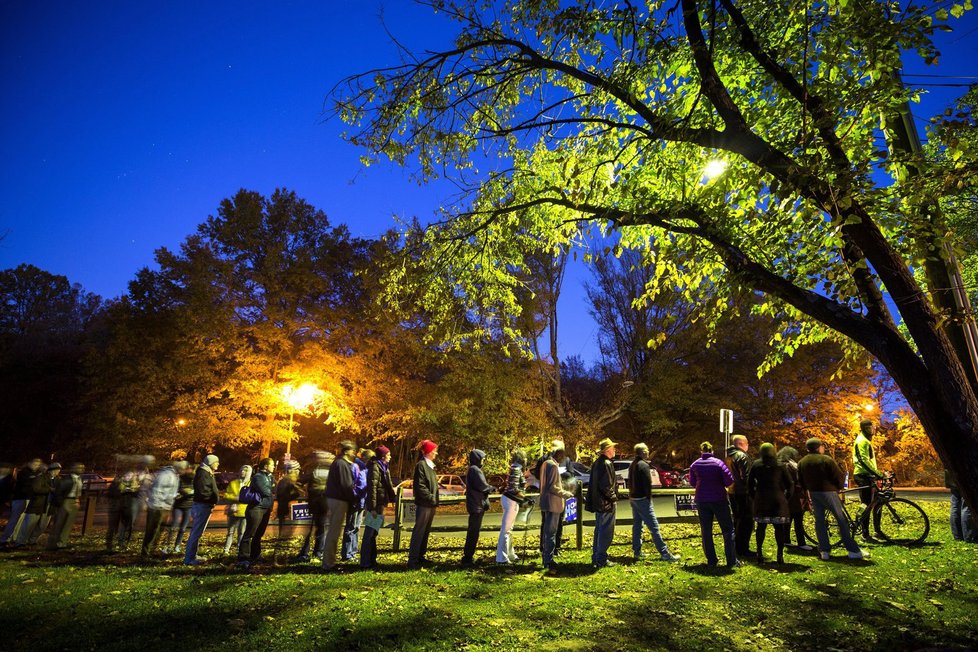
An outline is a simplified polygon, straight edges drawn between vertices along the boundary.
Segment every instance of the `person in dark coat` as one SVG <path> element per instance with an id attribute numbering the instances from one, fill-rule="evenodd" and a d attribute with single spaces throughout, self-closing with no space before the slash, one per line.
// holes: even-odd
<path id="1" fill-rule="evenodd" d="M 747 452 L 749 445 L 748 439 L 744 435 L 732 435 L 730 442 L 731 446 L 726 451 L 728 461 L 727 465 L 734 479 L 734 483 L 730 497 L 730 503 L 733 516 L 736 552 L 739 559 L 748 559 L 752 554 L 749 548 L 751 535 L 754 529 L 753 513 L 747 483 L 748 477 L 753 461 Z"/>
<path id="2" fill-rule="evenodd" d="M 777 544 L 777 564 L 784 564 L 783 552 L 788 540 L 788 525 L 790 521 L 788 498 L 792 495 L 794 484 L 786 468 L 778 461 L 775 446 L 770 443 L 763 443 L 760 448 L 760 458 L 752 464 L 748 477 L 748 491 L 753 507 L 754 519 L 757 524 L 756 537 L 757 552 L 756 557 L 759 564 L 763 562 L 763 544 L 768 523 L 773 525 Z"/>
<path id="3" fill-rule="evenodd" d="M 802 489 L 798 469 L 799 453 L 793 446 L 784 446 L 778 452 L 777 456 L 780 463 L 785 467 L 792 481 L 792 492 L 789 499 L 789 510 L 791 522 L 788 526 L 787 539 L 790 546 L 791 536 L 790 528 L 793 527 L 798 549 L 804 551 L 813 551 L 812 545 L 806 544 L 803 523 L 803 517 L 809 507 L 806 492 Z"/>
<path id="4" fill-rule="evenodd" d="M 592 551 L 592 565 L 597 568 L 616 565 L 608 559 L 608 553 L 614 534 L 618 496 L 617 489 L 617 477 L 612 460 L 616 453 L 616 444 L 610 439 L 606 438 L 599 442 L 600 455 L 591 468 L 588 491 L 588 499 L 591 511 L 595 513 L 595 521 Z"/>
<path id="5" fill-rule="evenodd" d="M 331 571 L 335 569 L 338 548 L 340 539 L 345 528 L 347 512 L 355 501 L 353 471 L 352 466 L 357 450 L 356 444 L 349 440 L 345 440 L 340 443 L 340 453 L 331 465 L 328 475 L 325 496 L 326 494 L 329 516 L 329 523 L 325 539 L 322 567 L 324 571 Z"/>
<path id="6" fill-rule="evenodd" d="M 25 511 L 23 515 L 23 521 L 14 544 L 15 546 L 34 545 L 47 528 L 49 523 L 51 514 L 50 503 L 50 497 L 62 468 L 59 463 L 55 462 L 47 466 L 46 471 L 41 471 L 35 475 L 30 487 L 30 492 Z"/>
<path id="7" fill-rule="evenodd" d="M 466 477 L 466 508 L 468 515 L 468 525 L 461 563 L 465 565 L 471 565 L 474 561 L 474 554 L 479 540 L 484 514 L 489 508 L 488 496 L 494 490 L 488 483 L 481 467 L 486 457 L 486 453 L 479 449 L 473 449 L 469 455 L 469 466 Z"/>
<path id="8" fill-rule="evenodd" d="M 408 569 L 415 570 L 420 568 L 425 559 L 432 522 L 439 502 L 439 496 L 437 476 L 435 472 L 435 461 L 438 446 L 432 440 L 425 440 L 421 442 L 420 451 L 421 456 L 415 468 L 413 480 L 414 499 L 416 506 L 416 518 L 410 542 L 408 562 Z"/>
<path id="9" fill-rule="evenodd" d="M 497 545 L 495 561 L 501 564 L 509 564 L 520 560 L 514 550 L 512 533 L 519 511 L 527 504 L 532 505 L 531 499 L 526 496 L 524 492 L 526 485 L 526 454 L 520 450 L 515 450 L 512 455 L 506 484 L 502 492 L 501 503 L 503 511 Z"/>
<path id="10" fill-rule="evenodd" d="M 354 493 L 355 499 L 347 513 L 346 523 L 344 529 L 341 551 L 341 559 L 345 561 L 354 561 L 359 551 L 359 535 L 363 520 L 366 499 L 368 467 L 375 454 L 373 450 L 364 448 L 360 450 L 355 459 L 352 466 L 354 485 Z"/>
<path id="11" fill-rule="evenodd" d="M 51 496 L 54 510 L 52 530 L 48 537 L 47 550 L 67 549 L 69 537 L 79 510 L 83 484 L 81 479 L 86 467 L 80 463 L 75 463 L 70 466 L 69 475 L 60 477 L 55 481 Z"/>
<path id="12" fill-rule="evenodd" d="M 166 535 L 162 548 L 163 555 L 172 553 L 179 554 L 183 543 L 183 537 L 190 521 L 190 516 L 193 505 L 195 467 L 185 463 L 184 467 L 179 476 L 178 494 L 174 502 Z"/>
<path id="13" fill-rule="evenodd" d="M 365 502 L 365 510 L 366 520 L 362 544 L 360 551 L 360 566 L 364 569 L 375 568 L 377 561 L 377 537 L 379 533 L 379 528 L 383 526 L 385 508 L 397 498 L 391 479 L 389 470 L 390 450 L 384 446 L 378 446 L 375 452 L 375 456 L 368 462 L 367 479 L 367 492 Z"/>
<path id="14" fill-rule="evenodd" d="M 207 526 L 214 507 L 218 502 L 220 497 L 220 492 L 216 481 L 215 474 L 219 467 L 219 458 L 215 455 L 209 453 L 195 471 L 194 483 L 193 506 L 191 512 L 192 524 L 184 555 L 184 565 L 198 565 L 205 560 L 197 558 L 199 542 Z"/>
<path id="15" fill-rule="evenodd" d="M 239 545 L 237 566 L 247 569 L 253 564 L 259 560 L 261 553 L 261 540 L 266 530 L 270 517 L 274 499 L 273 489 L 274 483 L 272 475 L 276 463 L 270 458 L 264 458 L 259 463 L 257 471 L 253 474 L 249 486 L 260 495 L 260 501 L 256 504 L 249 504 L 245 511 L 246 526 Z"/>
<path id="16" fill-rule="evenodd" d="M 652 503 L 652 480 L 651 467 L 647 460 L 649 456 L 649 449 L 646 444 L 641 443 L 634 446 L 635 458 L 630 467 L 628 480 L 629 484 L 629 500 L 633 518 L 632 539 L 633 555 L 636 560 L 645 559 L 642 550 L 642 537 L 643 525 L 648 528 L 661 560 L 669 562 L 679 561 L 679 557 L 671 553 L 660 532 L 660 528 Z"/>
<path id="17" fill-rule="evenodd" d="M 335 460 L 335 456 L 331 453 L 323 451 L 314 451 L 312 460 L 300 479 L 305 488 L 312 522 L 304 539 L 303 546 L 294 561 L 298 563 L 310 562 L 310 545 L 312 545 L 312 557 L 321 561 L 325 544 L 328 513 L 328 506 L 325 492 L 328 479 L 329 468 Z"/>
<path id="18" fill-rule="evenodd" d="M 0 537 L 0 545 L 13 542 L 18 539 L 19 530 L 17 528 L 18 522 L 22 522 L 21 516 L 25 511 L 33 495 L 32 487 L 36 477 L 45 475 L 45 471 L 42 467 L 42 459 L 36 457 L 17 471 L 12 491 L 10 517 Z"/>

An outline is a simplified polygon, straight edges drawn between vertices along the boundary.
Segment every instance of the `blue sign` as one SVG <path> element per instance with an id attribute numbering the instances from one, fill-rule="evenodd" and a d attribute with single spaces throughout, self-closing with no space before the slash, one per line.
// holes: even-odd
<path id="1" fill-rule="evenodd" d="M 674 496 L 675 500 L 675 507 L 677 514 L 684 512 L 696 512 L 697 508 L 695 503 L 693 494 L 678 494 Z"/>
<path id="2" fill-rule="evenodd" d="M 291 510 L 291 520 L 296 521 L 304 521 L 311 520 L 312 516 L 307 502 L 294 502 L 290 504 Z"/>
<path id="3" fill-rule="evenodd" d="M 577 500 L 575 496 L 567 499 L 565 503 L 565 515 L 564 522 L 575 522 L 577 519 Z"/>

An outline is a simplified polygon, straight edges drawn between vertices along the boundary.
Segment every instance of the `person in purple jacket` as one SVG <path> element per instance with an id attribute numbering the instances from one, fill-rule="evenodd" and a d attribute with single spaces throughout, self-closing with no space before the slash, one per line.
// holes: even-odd
<path id="1" fill-rule="evenodd" d="M 695 488 L 694 500 L 697 507 L 701 530 L 702 546 L 709 566 L 716 566 L 718 562 L 713 539 L 713 521 L 715 516 L 721 530 L 727 567 L 734 568 L 741 566 L 741 562 L 737 560 L 732 515 L 726 488 L 735 482 L 733 476 L 723 461 L 713 455 L 713 446 L 708 442 L 702 442 L 701 447 L 701 457 L 690 466 L 689 479 L 691 486 Z"/>

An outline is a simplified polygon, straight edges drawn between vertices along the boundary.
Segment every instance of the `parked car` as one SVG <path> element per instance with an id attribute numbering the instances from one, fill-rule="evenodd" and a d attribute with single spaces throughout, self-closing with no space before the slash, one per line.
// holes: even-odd
<path id="1" fill-rule="evenodd" d="M 439 496 L 455 496 L 464 495 L 465 491 L 465 484 L 458 475 L 438 475 L 439 491 Z M 413 497 L 413 479 L 403 481 L 397 485 L 397 488 L 404 488 L 403 497 Z"/>
<path id="2" fill-rule="evenodd" d="M 628 483 L 629 470 L 633 460 L 629 459 L 615 459 L 613 462 L 618 486 L 622 488 L 626 487 Z M 575 468 L 574 473 L 580 483 L 584 486 L 588 486 L 590 478 L 590 469 L 575 462 L 574 464 L 581 469 Z M 660 473 L 654 464 L 650 464 L 653 487 L 661 487 L 666 486 L 662 483 Z"/>

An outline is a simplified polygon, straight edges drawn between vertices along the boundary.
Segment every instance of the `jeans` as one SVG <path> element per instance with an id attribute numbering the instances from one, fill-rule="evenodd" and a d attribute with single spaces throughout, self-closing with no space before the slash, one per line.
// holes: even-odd
<path id="1" fill-rule="evenodd" d="M 39 514 L 27 512 L 23 514 L 23 521 L 17 535 L 15 542 L 18 546 L 22 545 L 35 544 L 40 536 L 47 528 L 50 518 L 47 514 Z"/>
<path id="2" fill-rule="evenodd" d="M 229 553 L 233 547 L 237 548 L 239 546 L 245 531 L 247 522 L 246 516 L 237 516 L 230 513 L 227 517 L 227 532 L 224 550 L 225 554 Z"/>
<path id="3" fill-rule="evenodd" d="M 637 498 L 630 500 L 633 521 L 632 526 L 632 542 L 633 552 L 636 557 L 641 553 L 643 524 L 648 527 L 653 539 L 654 544 L 660 555 L 664 557 L 670 554 L 667 546 L 661 535 L 659 526 L 652 503 L 651 498 Z"/>
<path id="4" fill-rule="evenodd" d="M 247 508 L 245 518 L 246 526 L 239 545 L 238 560 L 243 561 L 254 562 L 260 559 L 262 538 L 267 528 L 271 513 L 271 509 L 252 505 Z"/>
<path id="5" fill-rule="evenodd" d="M 328 571 L 336 565 L 337 547 L 345 527 L 347 512 L 350 506 L 346 501 L 331 498 L 327 498 L 329 517 L 329 522 L 326 534 L 322 562 L 322 567 Z"/>
<path id="6" fill-rule="evenodd" d="M 730 496 L 734 527 L 735 547 L 738 556 L 748 556 L 750 551 L 750 541 L 754 527 L 751 500 L 747 493 L 741 494 L 735 493 Z"/>
<path id="7" fill-rule="evenodd" d="M 310 538 L 314 540 L 312 555 L 316 557 L 322 557 L 325 543 L 328 513 L 327 500 L 325 496 L 317 492 L 316 494 L 310 495 L 308 501 L 312 522 L 304 538 L 303 545 L 298 556 L 304 558 L 309 556 Z"/>
<path id="8" fill-rule="evenodd" d="M 171 537 L 173 540 L 174 552 L 178 552 L 180 546 L 183 542 L 183 537 L 190 519 L 191 508 L 175 508 L 172 509 L 170 521 L 168 526 L 166 538 L 164 542 L 164 548 L 168 547 L 171 543 Z M 177 536 L 172 537 L 175 531 Z"/>
<path id="9" fill-rule="evenodd" d="M 734 526 L 729 502 L 725 500 L 714 502 L 696 502 L 701 531 L 702 545 L 708 564 L 713 566 L 719 563 L 715 548 L 713 534 L 713 522 L 715 518 L 720 527 L 722 535 L 726 562 L 728 566 L 734 566 L 738 561 L 734 533 Z"/>
<path id="10" fill-rule="evenodd" d="M 503 512 L 499 536 L 497 543 L 496 556 L 496 562 L 501 563 L 511 563 L 518 560 L 513 547 L 512 538 L 512 532 L 519 509 L 519 503 L 511 499 L 506 496 L 502 496 L 501 501 Z"/>
<path id="11" fill-rule="evenodd" d="M 549 512 L 545 511 L 541 513 L 543 523 L 542 532 L 542 556 L 544 568 L 549 568 L 553 563 L 554 552 L 557 546 L 558 529 L 560 524 L 563 512 Z"/>
<path id="12" fill-rule="evenodd" d="M 351 508 L 347 513 L 343 537 L 343 541 L 341 558 L 346 561 L 350 561 L 354 560 L 358 552 L 358 540 L 360 528 L 362 523 L 363 509 Z"/>
<path id="13" fill-rule="evenodd" d="M 202 503 L 194 503 L 190 511 L 192 521 L 190 534 L 187 543 L 184 556 L 184 563 L 186 564 L 196 560 L 200 540 L 206 528 L 213 509 L 213 505 Z"/>
<path id="14" fill-rule="evenodd" d="M 0 536 L 0 544 L 15 540 L 19 531 L 18 527 L 18 523 L 27 506 L 29 501 L 25 499 L 12 500 L 9 520 Z"/>
<path id="15" fill-rule="evenodd" d="M 596 512 L 593 538 L 592 559 L 592 565 L 600 567 L 606 565 L 608 561 L 608 550 L 612 542 L 614 535 L 616 516 L 616 510 L 608 512 Z"/>
<path id="16" fill-rule="evenodd" d="M 978 532 L 972 515 L 972 511 L 965 502 L 959 491 L 951 490 L 951 528 L 953 539 L 973 543 L 978 542 Z"/>
<path id="17" fill-rule="evenodd" d="M 819 552 L 829 552 L 831 546 L 827 527 L 826 512 L 831 512 L 836 520 L 844 547 L 849 552 L 856 553 L 861 550 L 855 541 L 849 528 L 848 519 L 838 493 L 830 491 L 826 492 L 811 491 L 810 494 L 815 522 L 816 536 L 818 543 Z"/>
<path id="18" fill-rule="evenodd" d="M 485 512 L 480 511 L 476 513 L 469 513 L 466 536 L 463 552 L 462 563 L 472 563 L 480 536 L 482 523 L 484 518 Z"/>
<path id="19" fill-rule="evenodd" d="M 418 505 L 416 511 L 416 516 L 415 525 L 413 529 L 409 549 L 408 568 L 418 568 L 425 559 L 425 555 L 427 551 L 430 532 L 436 509 L 436 507 L 430 506 Z"/>

